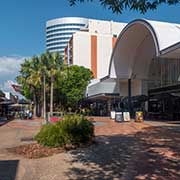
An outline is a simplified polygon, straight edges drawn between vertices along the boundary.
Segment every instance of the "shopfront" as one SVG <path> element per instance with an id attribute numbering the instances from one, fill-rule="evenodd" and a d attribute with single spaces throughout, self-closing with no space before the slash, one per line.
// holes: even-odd
<path id="1" fill-rule="evenodd" d="M 165 114 L 170 112 L 170 104 L 172 104 L 171 108 L 172 107 L 176 106 L 178 102 L 179 96 L 179 91 L 174 92 L 172 91 L 166 92 L 166 90 L 169 86 L 172 90 L 177 86 L 179 86 L 180 82 L 180 25 L 176 24 L 168 23 L 164 22 L 152 21 L 141 19 L 137 19 L 127 24 L 120 34 L 116 43 L 114 50 L 113 50 L 109 67 L 109 75 L 102 81 L 106 81 L 109 79 L 114 79 L 118 88 L 119 96 L 124 97 L 128 97 L 129 109 L 134 107 L 131 107 L 132 103 L 131 102 L 133 97 L 138 96 L 145 95 L 150 99 L 148 109 L 148 111 L 152 111 L 154 105 L 153 96 L 151 92 L 155 89 L 161 89 L 157 95 L 161 97 L 154 97 L 157 101 L 157 105 L 160 109 L 156 111 L 160 111 L 162 105 L 163 103 L 163 113 Z M 168 98 L 162 103 L 163 96 Z M 169 108 L 166 107 L 168 104 Z"/>

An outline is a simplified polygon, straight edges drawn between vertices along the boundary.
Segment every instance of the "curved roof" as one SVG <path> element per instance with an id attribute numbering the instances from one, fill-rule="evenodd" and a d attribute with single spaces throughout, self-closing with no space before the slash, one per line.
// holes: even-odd
<path id="1" fill-rule="evenodd" d="M 180 42 L 180 24 L 176 24 L 164 22 L 155 21 L 143 20 L 144 22 L 148 22 L 150 26 L 154 29 L 159 45 L 159 50 L 161 51 L 179 42 Z"/>
<path id="2" fill-rule="evenodd" d="M 122 31 L 119 36 L 114 49 L 112 53 L 109 69 L 109 76 L 116 77 L 115 74 L 115 69 L 113 61 L 115 61 L 118 57 L 118 61 L 123 61 L 123 59 L 121 56 L 121 54 L 117 56 L 118 53 L 120 53 L 119 47 L 121 46 L 122 49 L 122 38 L 123 39 L 129 38 L 127 37 L 132 35 L 130 34 L 136 34 L 135 30 L 136 31 L 138 31 L 138 27 L 137 29 L 130 28 L 132 27 L 136 27 L 140 26 L 147 30 L 142 31 L 143 33 L 150 34 L 153 40 L 155 49 L 155 56 L 159 56 L 163 54 L 164 53 L 162 52 L 167 53 L 168 48 L 172 47 L 178 44 L 180 44 L 180 24 L 176 24 L 164 22 L 154 21 L 143 19 L 137 19 L 127 24 Z M 136 42 L 136 46 L 140 46 L 145 39 L 141 37 L 138 38 L 142 38 L 140 43 L 139 44 Z M 133 38 L 132 36 L 131 41 L 136 41 L 137 37 Z M 123 43 L 127 43 L 124 39 Z M 135 59 L 135 54 L 134 57 Z"/>

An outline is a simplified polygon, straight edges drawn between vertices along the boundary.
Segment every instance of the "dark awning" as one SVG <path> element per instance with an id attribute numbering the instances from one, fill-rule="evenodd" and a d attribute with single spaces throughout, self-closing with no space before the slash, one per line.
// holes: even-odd
<path id="1" fill-rule="evenodd" d="M 164 94 L 171 93 L 175 93 L 180 92 L 180 84 L 178 84 L 174 85 L 166 86 L 158 88 L 150 89 L 148 92 L 150 96 L 153 95 Z"/>
<path id="2" fill-rule="evenodd" d="M 20 99 L 19 101 L 18 99 L 18 104 L 30 104 L 32 103 L 28 100 L 24 99 Z"/>
<path id="3" fill-rule="evenodd" d="M 120 100 L 120 97 L 118 93 L 99 93 L 101 94 L 97 94 L 92 96 L 87 97 L 85 100 L 93 100 L 91 101 L 98 100 L 106 100 L 110 99 L 119 98 Z"/>
<path id="4" fill-rule="evenodd" d="M 10 100 L 6 100 L 8 99 L 5 100 L 0 102 L 0 105 L 10 105 L 14 103 Z"/>

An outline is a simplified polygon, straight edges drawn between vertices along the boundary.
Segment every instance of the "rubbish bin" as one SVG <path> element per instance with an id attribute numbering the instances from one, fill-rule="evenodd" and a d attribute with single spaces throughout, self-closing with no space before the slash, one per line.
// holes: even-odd
<path id="1" fill-rule="evenodd" d="M 115 119 L 116 122 L 123 122 L 123 113 L 121 112 L 116 112 Z"/>

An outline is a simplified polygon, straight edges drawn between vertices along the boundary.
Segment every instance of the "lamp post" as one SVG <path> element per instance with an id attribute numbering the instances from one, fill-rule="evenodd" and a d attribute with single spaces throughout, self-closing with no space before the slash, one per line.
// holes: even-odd
<path id="1" fill-rule="evenodd" d="M 128 79 L 128 109 L 130 113 L 131 117 L 133 112 L 132 101 L 132 80 L 136 79 L 136 74 L 135 74 L 131 72 L 131 74 L 129 78 Z"/>
<path id="2" fill-rule="evenodd" d="M 44 104 L 43 102 L 44 108 L 44 120 L 46 117 L 46 86 L 45 88 L 46 80 L 45 73 L 43 73 L 43 93 L 44 99 L 43 97 L 44 101 Z"/>

